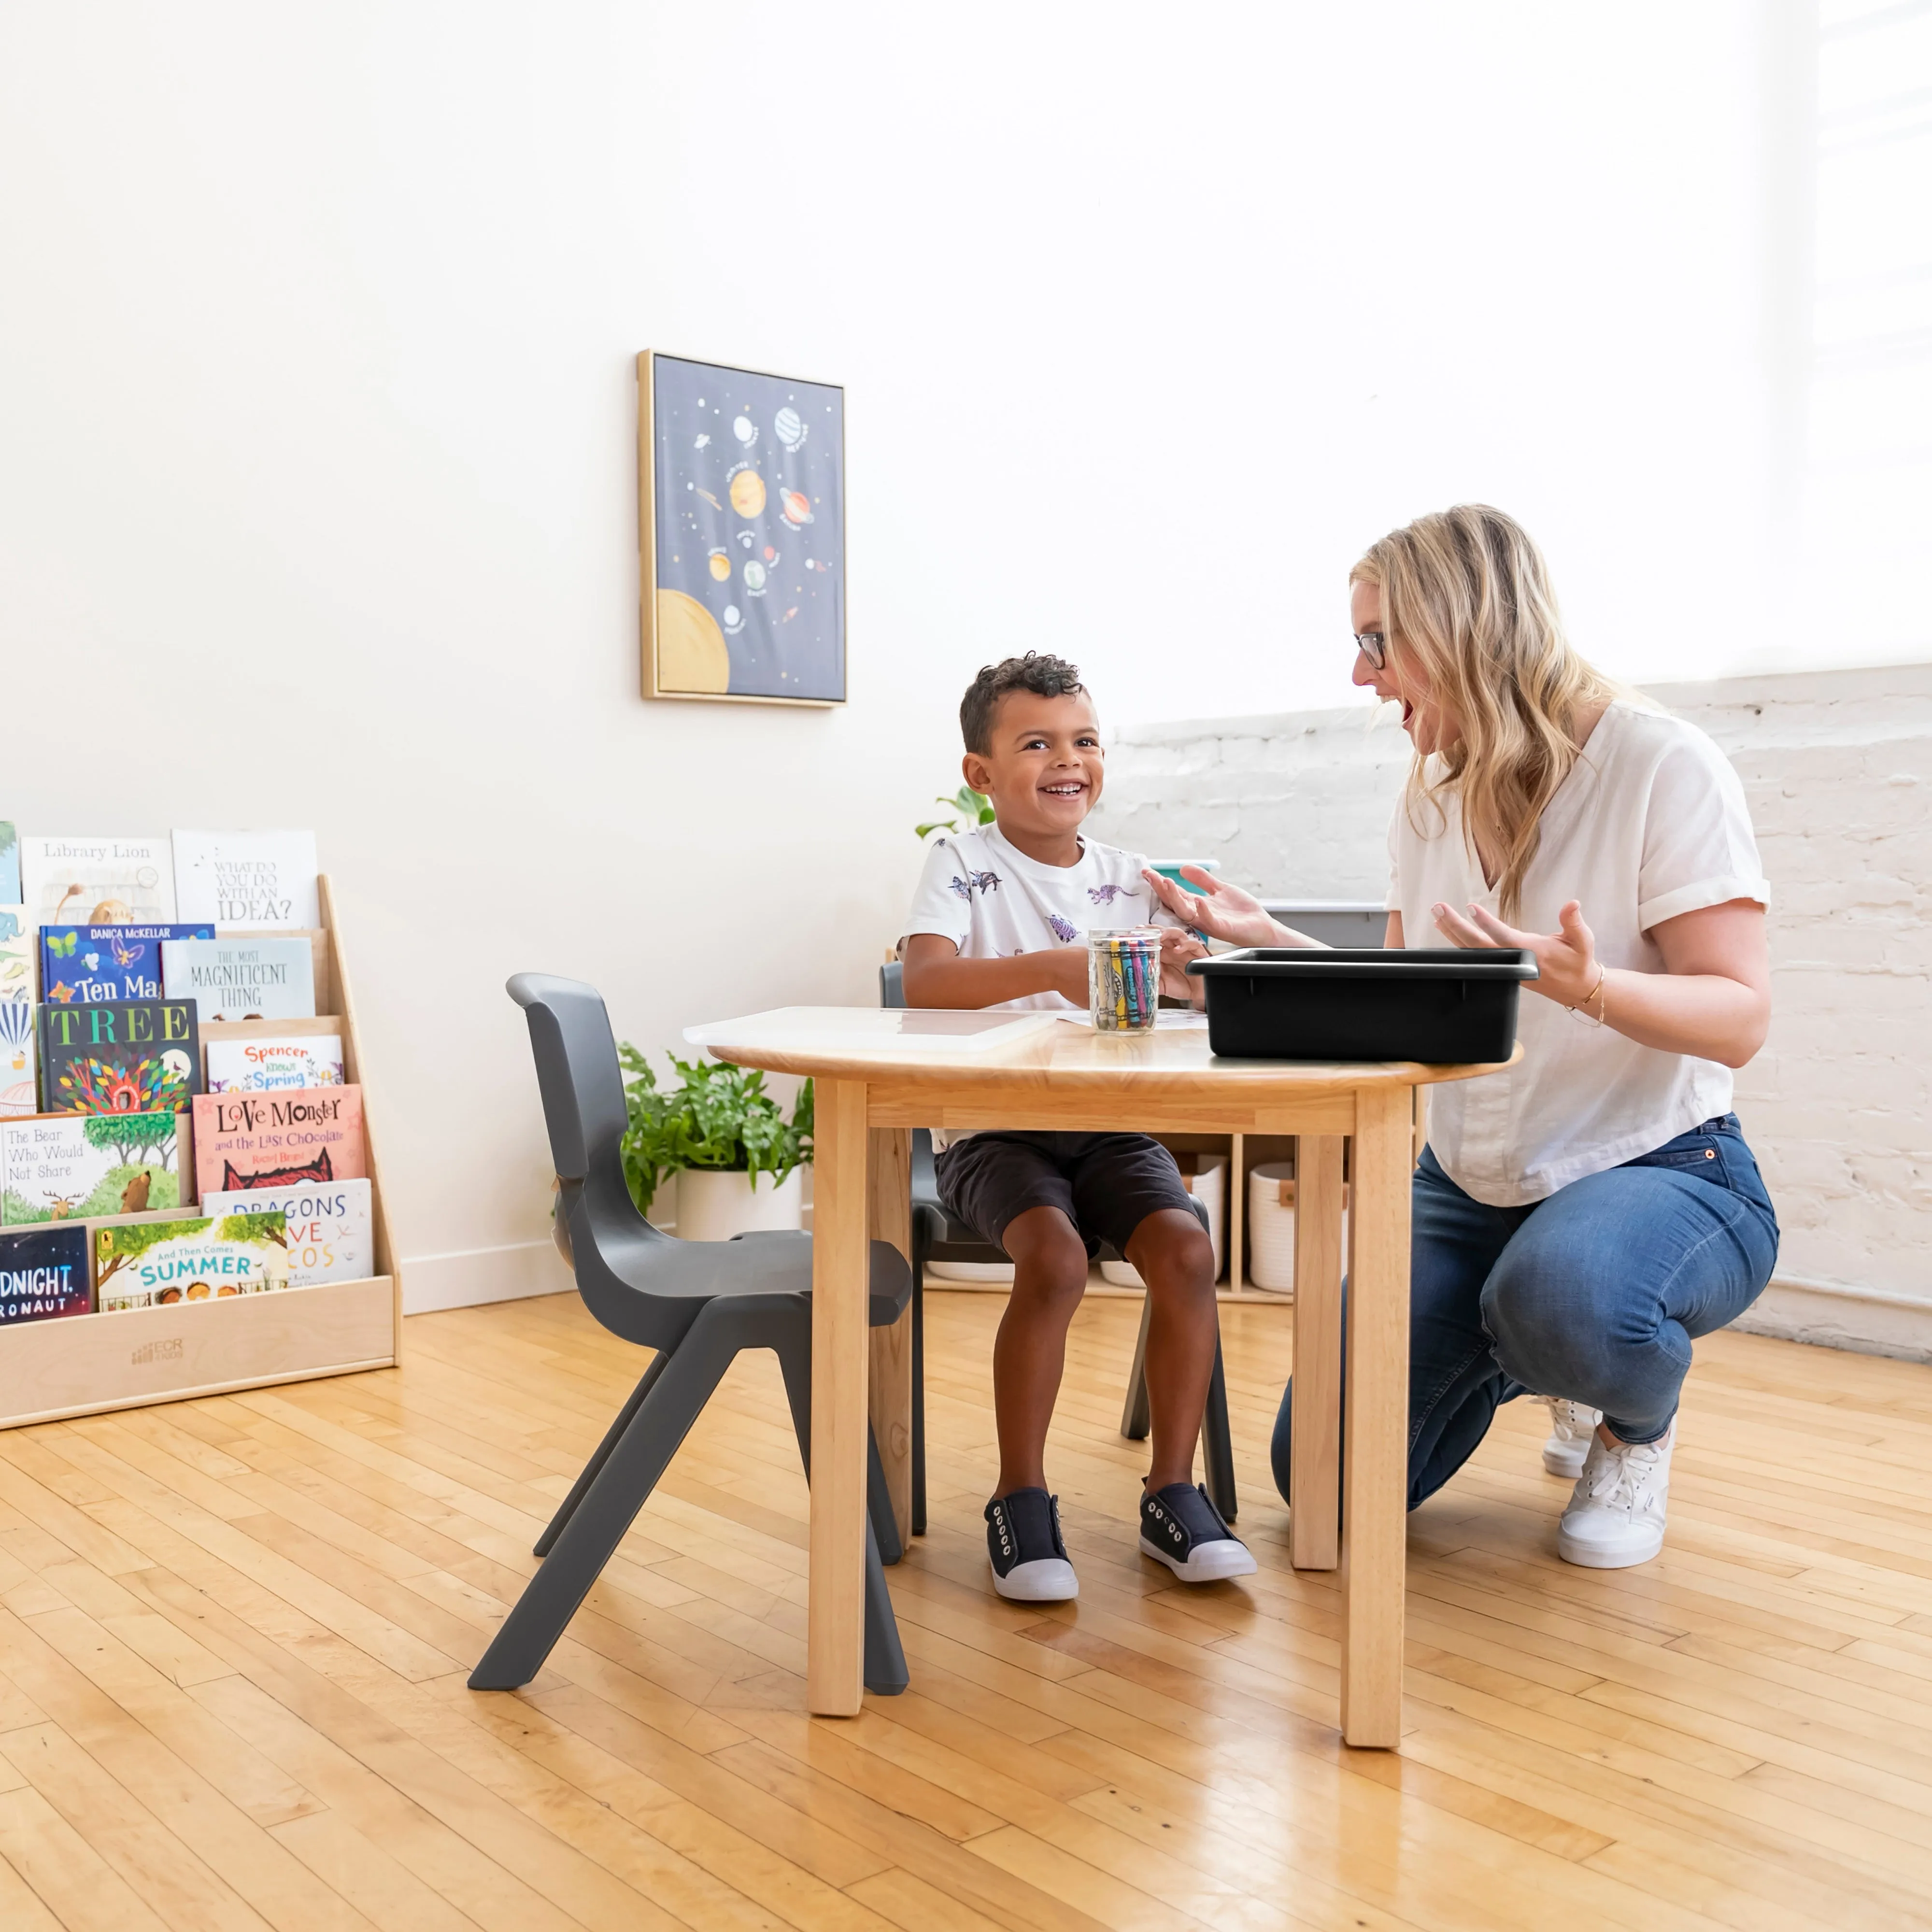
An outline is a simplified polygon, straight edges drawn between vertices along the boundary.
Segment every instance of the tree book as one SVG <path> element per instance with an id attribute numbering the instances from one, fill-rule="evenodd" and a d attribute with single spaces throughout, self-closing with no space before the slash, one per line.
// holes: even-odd
<path id="1" fill-rule="evenodd" d="M 200 1095 L 193 1102 L 194 1150 L 198 1192 L 202 1196 L 319 1184 L 366 1178 L 361 1087 L 350 1085 Z"/>
<path id="2" fill-rule="evenodd" d="M 8 1225 L 86 1219 L 178 1207 L 180 1178 L 175 1164 L 178 1138 L 178 1118 L 171 1112 L 44 1114 L 25 1119 L 0 1120 L 0 1223 Z"/>
<path id="3" fill-rule="evenodd" d="M 346 1077 L 343 1042 L 339 1035 L 226 1040 L 211 1035 L 206 1048 L 206 1090 L 209 1094 L 342 1084 Z"/>
<path id="4" fill-rule="evenodd" d="M 85 837 L 25 836 L 19 840 L 21 893 L 32 924 L 167 923 L 176 917 L 172 842 L 165 836 Z"/>
<path id="5" fill-rule="evenodd" d="M 171 938 L 160 945 L 168 998 L 195 1000 L 202 1022 L 260 1018 L 310 1018 L 315 1016 L 312 942 L 304 937 Z"/>
<path id="6" fill-rule="evenodd" d="M 202 1212 L 211 1216 L 266 1209 L 280 1210 L 286 1218 L 283 1236 L 290 1286 L 303 1286 L 322 1282 L 367 1279 L 374 1274 L 371 1184 L 365 1178 L 290 1188 L 274 1188 L 207 1194 L 202 1199 Z"/>
<path id="7" fill-rule="evenodd" d="M 43 926 L 38 932 L 42 998 L 49 1004 L 68 1004 L 160 1000 L 164 996 L 161 946 L 172 939 L 213 939 L 213 925 L 170 923 L 157 925 Z"/>
<path id="8" fill-rule="evenodd" d="M 155 1001 L 107 1002 L 90 1005 L 44 1002 L 38 1010 L 40 1089 L 46 1112 L 186 1112 L 190 1099 L 203 1090 L 196 1009 L 192 1000 L 166 999 Z"/>
<path id="9" fill-rule="evenodd" d="M 109 1312 L 226 1298 L 290 1286 L 281 1214 L 278 1210 L 257 1210 L 103 1227 L 96 1230 L 94 1292 L 99 1312 Z"/>

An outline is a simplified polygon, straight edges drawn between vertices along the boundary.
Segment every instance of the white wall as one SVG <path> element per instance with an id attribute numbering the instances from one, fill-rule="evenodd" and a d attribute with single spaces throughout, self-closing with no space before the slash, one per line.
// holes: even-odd
<path id="1" fill-rule="evenodd" d="M 662 1043 L 692 1019 L 794 998 L 863 998 L 918 860 L 908 827 L 956 765 L 951 711 L 982 659 L 1040 644 L 1078 655 L 1115 719 L 1334 702 L 1348 668 L 1340 579 L 1364 541 L 1424 507 L 1476 496 L 1512 506 L 1548 542 L 1580 637 L 1613 670 L 1718 673 L 1773 638 L 1766 221 L 1763 9 L 1738 0 L 1594 10 L 1507 4 L 934 10 L 347 3 L 311 10 L 103 2 L 0 13 L 0 583 L 8 654 L 0 813 L 37 832 L 313 822 L 345 907 L 400 1239 L 417 1300 L 514 1291 L 542 1280 L 548 1166 L 507 972 L 533 965 L 595 980 L 625 1034 Z M 849 384 L 852 706 L 834 715 L 644 704 L 637 698 L 632 356 L 649 345 Z"/>
<path id="2" fill-rule="evenodd" d="M 1932 1360 L 1932 1251 L 1924 1233 L 1932 1204 L 1932 664 L 1651 686 L 1655 698 L 1709 733 L 1732 760 L 1743 782 L 1774 898 L 1769 920 L 1774 1012 L 1768 1046 L 1738 1077 L 1736 1106 L 1778 1208 L 1784 1238 L 1774 1284 L 1742 1324 L 1762 1331 Z M 1372 729 L 1360 710 L 1138 727 L 1114 751 L 1102 835 L 1125 845 L 1220 858 L 1227 877 L 1282 897 L 1381 898 L 1387 878 L 1384 827 L 1408 767 L 1408 741 L 1398 729 Z"/>

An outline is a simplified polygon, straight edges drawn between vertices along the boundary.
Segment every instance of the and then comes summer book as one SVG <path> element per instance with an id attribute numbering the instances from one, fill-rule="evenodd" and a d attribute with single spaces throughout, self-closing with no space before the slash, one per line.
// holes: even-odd
<path id="1" fill-rule="evenodd" d="M 289 1286 L 283 1216 L 279 1210 L 263 1210 L 103 1227 L 96 1231 L 95 1290 L 98 1311 L 103 1313 L 220 1298 Z"/>

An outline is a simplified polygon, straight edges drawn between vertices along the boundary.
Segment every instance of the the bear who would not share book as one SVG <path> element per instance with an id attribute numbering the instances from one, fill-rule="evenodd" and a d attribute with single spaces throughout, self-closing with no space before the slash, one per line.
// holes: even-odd
<path id="1" fill-rule="evenodd" d="M 164 998 L 162 945 L 170 940 L 213 938 L 213 924 L 42 926 L 38 934 L 43 1000 L 62 1005 L 157 1000 Z"/>
<path id="2" fill-rule="evenodd" d="M 180 1178 L 175 1166 L 178 1122 L 173 1112 L 46 1114 L 24 1120 L 0 1120 L 0 1221 L 9 1225 L 82 1219 L 175 1208 L 180 1204 Z"/>
<path id="3" fill-rule="evenodd" d="M 199 1095 L 193 1103 L 194 1148 L 198 1193 L 201 1195 L 290 1188 L 366 1177 L 361 1087 L 354 1085 Z"/>
<path id="4" fill-rule="evenodd" d="M 193 1000 L 164 1000 L 149 1002 L 110 1002 L 86 1006 L 45 1003 L 38 1009 L 41 1094 L 46 1113 L 186 1112 L 190 1098 L 203 1090 L 197 1015 Z"/>
<path id="5" fill-rule="evenodd" d="M 278 1210 L 256 1211 L 104 1227 L 96 1230 L 94 1286 L 98 1310 L 104 1313 L 216 1299 L 290 1286 L 282 1213 Z"/>
<path id="6" fill-rule="evenodd" d="M 58 1226 L 0 1234 L 0 1328 L 90 1312 L 91 1297 L 87 1233 L 84 1227 Z"/>
<path id="7" fill-rule="evenodd" d="M 167 997 L 196 1000 L 202 1022 L 264 1018 L 278 1019 L 315 1017 L 312 945 L 307 936 L 168 940 L 160 946 Z"/>

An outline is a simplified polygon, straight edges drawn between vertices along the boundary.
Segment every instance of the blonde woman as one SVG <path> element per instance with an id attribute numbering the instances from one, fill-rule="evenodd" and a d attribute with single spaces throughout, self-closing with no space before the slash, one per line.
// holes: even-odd
<path id="1" fill-rule="evenodd" d="M 1505 1072 L 1432 1090 L 1429 1140 L 1413 1180 L 1410 1507 L 1444 1484 L 1480 1442 L 1500 1402 L 1534 1391 L 1552 1408 L 1546 1465 L 1577 1478 L 1558 1534 L 1562 1557 L 1593 1568 L 1642 1563 L 1662 1548 L 1676 1409 L 1694 1338 L 1731 1322 L 1762 1292 L 1778 1252 L 1775 1214 L 1731 1107 L 1732 1074 L 1760 1050 L 1770 1015 L 1763 877 L 1741 785 L 1718 749 L 1694 727 L 1622 696 L 1568 644 L 1538 550 L 1510 518 L 1467 505 L 1421 518 L 1376 543 L 1351 572 L 1356 683 L 1399 705 L 1416 758 L 1390 828 L 1388 945 L 1529 947 L 1541 970 L 1522 1004 L 1520 1062 Z M 1172 911 L 1209 934 L 1240 944 L 1309 945 L 1240 890 L 1191 872 L 1192 893 L 1149 874 Z M 1274 1436 L 1275 1474 L 1286 1496 L 1291 1384 Z"/>

